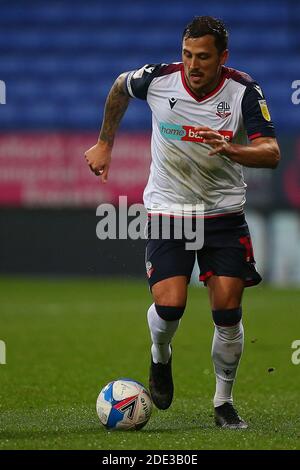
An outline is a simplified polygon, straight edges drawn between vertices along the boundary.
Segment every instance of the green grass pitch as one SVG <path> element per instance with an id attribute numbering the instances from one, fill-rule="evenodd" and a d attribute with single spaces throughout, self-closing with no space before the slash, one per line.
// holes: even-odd
<path id="1" fill-rule="evenodd" d="M 95 409 L 96 398 L 100 390 L 107 382 L 124 376 L 139 380 L 147 386 L 150 342 L 146 322 L 146 310 L 151 301 L 146 282 L 140 281 L 89 279 L 79 280 L 34 280 L 1 278 L 0 283 L 0 339 L 6 342 L 6 365 L 0 365 L 0 449 L 155 449 L 173 450 L 196 449 L 300 449 L 300 407 L 299 403 L 300 367 L 291 363 L 291 344 L 296 339 L 300 339 L 299 290 L 273 289 L 265 286 L 247 289 L 244 298 L 245 349 L 234 391 L 235 402 L 240 413 L 250 424 L 250 429 L 242 431 L 220 430 L 214 426 L 212 403 L 214 388 L 214 378 L 210 355 L 213 330 L 206 289 L 190 288 L 187 309 L 173 344 L 174 362 L 175 399 L 170 409 L 164 412 L 155 409 L 147 426 L 142 431 L 120 432 L 108 432 L 100 425 Z"/>

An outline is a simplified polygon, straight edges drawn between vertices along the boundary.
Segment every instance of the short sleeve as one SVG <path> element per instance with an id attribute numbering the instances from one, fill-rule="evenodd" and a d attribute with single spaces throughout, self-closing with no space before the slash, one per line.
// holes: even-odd
<path id="1" fill-rule="evenodd" d="M 163 64 L 148 64 L 143 67 L 137 70 L 129 72 L 126 78 L 126 82 L 125 83 L 128 94 L 132 97 L 140 98 L 141 99 L 146 100 L 149 87 L 153 79 L 158 76 L 160 71 Z"/>
<path id="2" fill-rule="evenodd" d="M 264 95 L 258 83 L 252 82 L 246 88 L 242 101 L 242 112 L 244 124 L 249 139 L 252 140 L 258 137 L 275 137 L 275 131 Z"/>

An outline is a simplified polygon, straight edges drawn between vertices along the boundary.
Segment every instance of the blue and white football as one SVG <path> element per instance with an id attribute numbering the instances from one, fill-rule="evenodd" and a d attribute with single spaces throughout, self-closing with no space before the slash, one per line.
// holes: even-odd
<path id="1" fill-rule="evenodd" d="M 107 429 L 112 430 L 116 429 L 125 430 L 133 429 L 137 430 L 143 428 L 150 418 L 152 410 L 152 401 L 149 393 L 145 387 L 140 383 L 130 379 L 124 378 L 108 383 L 101 391 L 97 399 L 96 408 L 100 421 Z"/>

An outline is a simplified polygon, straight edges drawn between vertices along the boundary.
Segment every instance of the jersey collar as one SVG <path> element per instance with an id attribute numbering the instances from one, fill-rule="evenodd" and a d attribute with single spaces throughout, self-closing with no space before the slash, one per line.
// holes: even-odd
<path id="1" fill-rule="evenodd" d="M 182 63 L 181 65 L 181 77 L 183 85 L 186 90 L 189 94 L 191 96 L 198 102 L 201 102 L 211 97 L 217 93 L 222 87 L 226 79 L 226 74 L 224 68 L 222 67 L 221 75 L 221 79 L 218 85 L 209 93 L 200 98 L 190 89 L 186 81 L 185 75 L 184 72 L 184 67 Z"/>

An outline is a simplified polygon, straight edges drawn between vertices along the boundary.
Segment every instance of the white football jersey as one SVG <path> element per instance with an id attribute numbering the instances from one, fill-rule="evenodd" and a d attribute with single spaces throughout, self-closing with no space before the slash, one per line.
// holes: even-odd
<path id="1" fill-rule="evenodd" d="M 205 143 L 195 130 L 195 126 L 206 126 L 219 132 L 232 142 L 246 145 L 249 140 L 262 136 L 275 137 L 274 130 L 263 93 L 259 86 L 248 74 L 223 66 L 220 83 L 212 92 L 202 98 L 197 97 L 189 88 L 186 82 L 182 62 L 172 64 L 149 64 L 138 70 L 128 73 L 126 83 L 127 90 L 130 96 L 146 100 L 151 108 L 153 125 L 151 147 L 152 160 L 149 179 L 144 192 L 144 205 L 151 212 L 168 214 L 172 205 L 176 204 L 182 207 L 189 205 L 193 214 L 198 212 L 196 207 L 204 207 L 205 216 L 212 216 L 243 211 L 246 187 L 243 176 L 242 165 L 232 161 L 227 157 L 220 154 L 209 156 L 210 146 Z"/>

